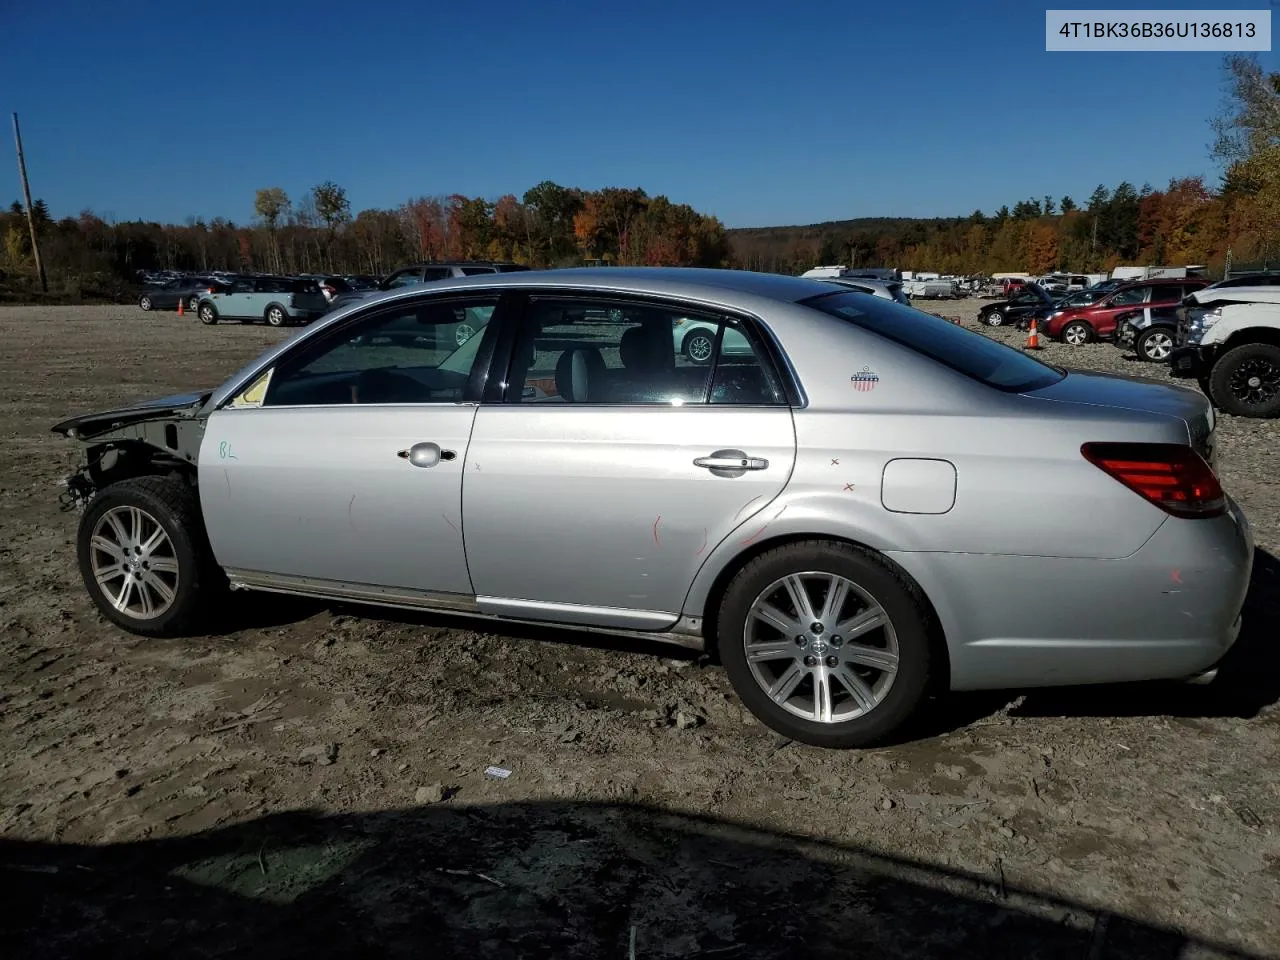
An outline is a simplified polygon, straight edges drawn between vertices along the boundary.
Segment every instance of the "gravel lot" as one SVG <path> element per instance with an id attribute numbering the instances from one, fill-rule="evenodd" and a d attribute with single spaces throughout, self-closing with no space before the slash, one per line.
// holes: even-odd
<path id="1" fill-rule="evenodd" d="M 237 601 L 202 638 L 180 642 L 143 641 L 107 626 L 90 607 L 74 567 L 74 517 L 57 511 L 55 482 L 77 463 L 77 448 L 47 432 L 64 415 L 217 383 L 284 332 L 144 313 L 132 307 L 0 309 L 0 505 L 0 952 L 9 957 L 130 955 L 601 957 L 638 957 L 1155 957 L 1280 956 L 1280 653 L 1280 489 L 1276 485 L 1280 423 L 1221 418 L 1221 473 L 1255 526 L 1259 549 L 1244 636 L 1215 686 L 1150 685 L 959 697 L 943 704 L 927 736 L 885 750 L 838 754 L 781 742 L 740 708 L 719 668 L 660 648 L 542 630 L 480 633 L 467 623 L 267 598 Z M 1163 378 L 1163 372 L 1104 344 L 1072 349 L 1051 343 L 1043 357 L 1070 366 Z M 973 323 L 979 300 L 919 305 Z M 489 764 L 512 770 L 506 780 L 485 777 Z M 1021 334 L 985 331 L 1013 343 Z"/>

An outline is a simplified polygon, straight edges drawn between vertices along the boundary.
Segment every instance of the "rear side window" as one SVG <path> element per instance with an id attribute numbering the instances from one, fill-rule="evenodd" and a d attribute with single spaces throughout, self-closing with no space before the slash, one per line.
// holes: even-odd
<path id="1" fill-rule="evenodd" d="M 987 385 L 1006 392 L 1022 392 L 1040 389 L 1061 381 L 1066 372 L 949 321 L 882 298 L 871 299 L 844 293 L 837 293 L 805 299 L 800 304 L 847 321 L 858 327 L 901 345 Z"/>
<path id="2" fill-rule="evenodd" d="M 489 267 L 461 267 L 464 276 L 471 276 L 483 274 L 493 273 L 497 272 L 495 268 Z"/>

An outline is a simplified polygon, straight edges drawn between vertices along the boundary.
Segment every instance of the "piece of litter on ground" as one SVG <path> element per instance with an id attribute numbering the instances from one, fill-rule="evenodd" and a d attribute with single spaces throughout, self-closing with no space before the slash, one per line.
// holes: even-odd
<path id="1" fill-rule="evenodd" d="M 484 775 L 490 778 L 504 780 L 511 776 L 511 770 L 494 766 L 489 766 L 484 770 Z"/>
<path id="2" fill-rule="evenodd" d="M 929 795 L 910 795 L 902 797 L 902 802 L 905 809 L 912 810 L 918 810 L 923 808 L 935 799 Z"/>

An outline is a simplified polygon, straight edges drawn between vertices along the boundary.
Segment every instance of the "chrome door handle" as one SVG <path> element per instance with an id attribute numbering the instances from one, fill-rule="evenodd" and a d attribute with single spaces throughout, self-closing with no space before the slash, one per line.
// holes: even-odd
<path id="1" fill-rule="evenodd" d="M 408 460 L 412 465 L 419 467 L 433 467 L 441 461 L 452 461 L 456 456 L 456 452 L 451 450 L 442 450 L 439 445 L 432 442 L 420 442 L 407 449 L 402 449 L 396 453 L 399 458 Z"/>
<path id="2" fill-rule="evenodd" d="M 749 470 L 763 470 L 768 468 L 769 460 L 750 456 L 738 449 L 716 450 L 711 455 L 693 459 L 693 465 L 711 470 L 715 475 L 733 477 L 742 475 Z"/>

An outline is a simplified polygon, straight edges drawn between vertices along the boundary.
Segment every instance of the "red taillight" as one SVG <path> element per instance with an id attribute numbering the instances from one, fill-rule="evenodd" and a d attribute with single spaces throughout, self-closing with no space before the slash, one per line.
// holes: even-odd
<path id="1" fill-rule="evenodd" d="M 1106 473 L 1144 498 L 1172 515 L 1187 518 L 1208 518 L 1222 515 L 1226 510 L 1226 498 L 1219 481 L 1209 464 L 1191 446 L 1153 443 L 1100 443 L 1085 443 L 1081 449 L 1083 456 Z"/>

